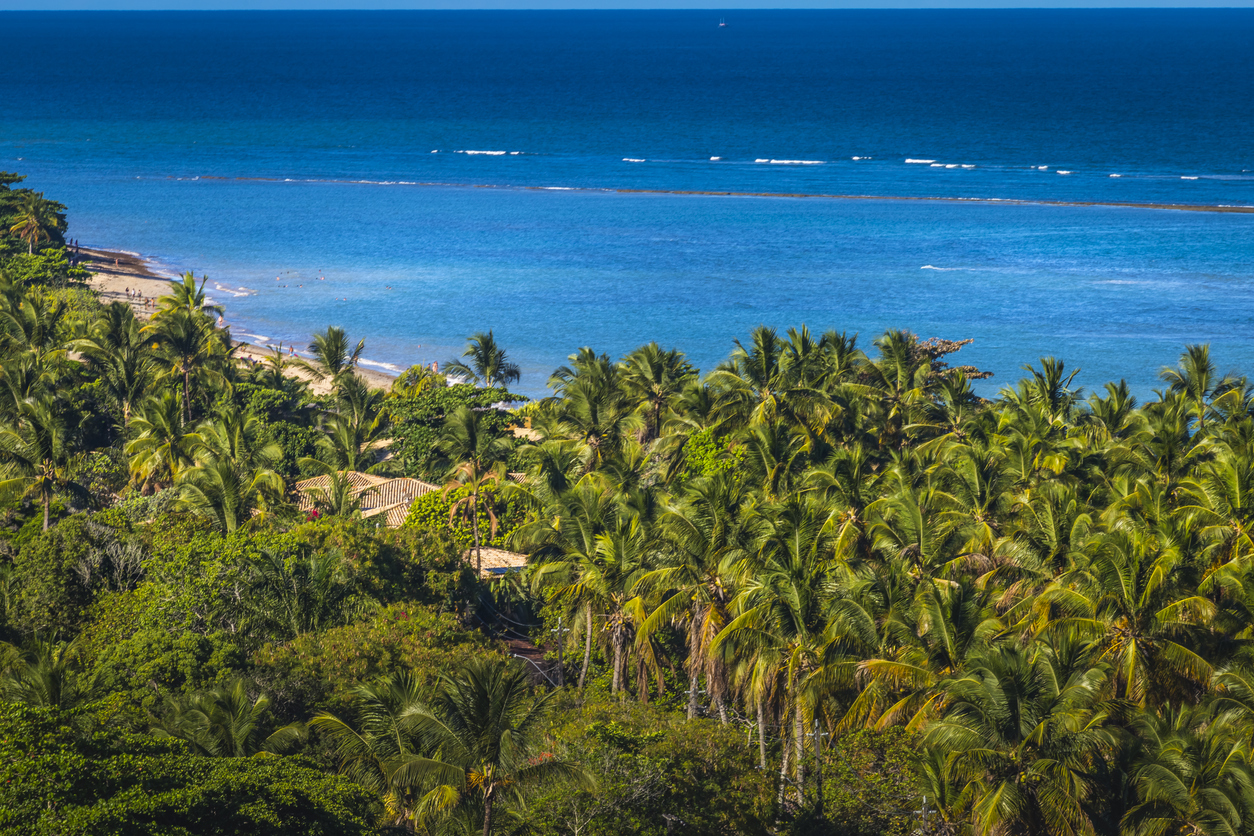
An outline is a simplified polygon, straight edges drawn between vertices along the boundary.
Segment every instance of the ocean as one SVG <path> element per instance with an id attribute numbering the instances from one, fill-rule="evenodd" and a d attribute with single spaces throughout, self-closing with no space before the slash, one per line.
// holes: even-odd
<path id="1" fill-rule="evenodd" d="M 427 12 L 0 13 L 0 168 L 30 175 L 27 184 L 70 206 L 71 235 L 87 245 L 136 251 L 171 271 L 204 274 L 238 338 L 299 343 L 331 323 L 367 340 L 370 363 L 386 369 L 453 358 L 472 332 L 491 329 L 525 371 L 519 391 L 540 395 L 550 372 L 582 345 L 618 356 L 649 340 L 681 349 L 702 369 L 712 369 L 756 324 L 857 332 L 864 347 L 888 327 L 973 342 L 958 357 L 996 374 L 978 389 L 991 396 L 1043 355 L 1061 356 L 1089 389 L 1122 377 L 1145 396 L 1187 343 L 1209 342 L 1222 368 L 1254 373 L 1254 214 L 1115 204 L 1254 207 L 1254 10 Z"/>

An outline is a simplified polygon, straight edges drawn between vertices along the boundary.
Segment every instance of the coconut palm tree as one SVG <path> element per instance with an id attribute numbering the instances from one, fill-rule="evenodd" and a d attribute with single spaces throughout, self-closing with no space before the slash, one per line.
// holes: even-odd
<path id="1" fill-rule="evenodd" d="M 94 698 L 99 692 L 97 675 L 89 672 L 83 661 L 80 640 L 68 642 L 35 638 L 21 647 L 0 642 L 0 694 L 5 700 L 62 711 L 66 711 L 80 707 Z"/>
<path id="2" fill-rule="evenodd" d="M 695 379 L 695 371 L 679 350 L 662 350 L 655 341 L 633 351 L 624 358 L 622 380 L 624 389 L 629 397 L 633 398 L 644 416 L 643 441 L 647 443 L 660 436 L 666 412 L 691 380 Z"/>
<path id="3" fill-rule="evenodd" d="M 132 477 L 138 484 L 159 488 L 172 485 L 183 469 L 193 462 L 193 451 L 199 439 L 194 427 L 184 421 L 179 395 L 167 391 L 142 403 L 131 425 L 132 437 L 125 449 L 129 458 Z"/>
<path id="4" fill-rule="evenodd" d="M 400 671 L 373 682 L 361 684 L 352 689 L 356 725 L 327 712 L 317 713 L 308 724 L 329 742 L 339 763 L 340 773 L 379 796 L 384 806 L 383 824 L 412 829 L 417 820 L 422 792 L 432 761 L 423 755 L 414 731 L 415 720 L 425 694 L 419 680 L 407 671 Z M 457 780 L 456 770 L 451 769 L 446 772 L 450 780 Z"/>
<path id="5" fill-rule="evenodd" d="M 1105 684 L 1105 670 L 1084 665 L 1070 667 L 1047 647 L 1029 650 L 1005 646 L 990 652 L 972 669 L 941 684 L 948 707 L 943 718 L 929 726 L 923 738 L 927 752 L 949 760 L 950 769 L 962 787 L 958 796 L 976 836 L 1010 833 L 1038 836 L 1093 834 L 1094 826 L 1085 805 L 1091 792 L 1087 776 L 1102 751 L 1115 745 L 1099 700 Z"/>
<path id="6" fill-rule="evenodd" d="M 731 604 L 736 588 L 733 578 L 734 568 L 746 559 L 755 544 L 754 520 L 745 517 L 740 509 L 747 496 L 740 479 L 729 472 L 694 481 L 677 501 L 666 507 L 657 523 L 663 543 L 655 568 L 642 575 L 638 584 L 651 605 L 650 613 L 642 625 L 640 638 L 643 642 L 671 624 L 683 625 L 686 634 L 689 687 L 688 718 L 696 717 L 699 684 L 704 676 L 707 689 L 722 718 L 726 720 L 727 678 L 723 661 L 711 650 L 715 639 L 731 620 Z"/>
<path id="7" fill-rule="evenodd" d="M 773 687 L 780 696 L 785 755 L 781 764 L 781 797 L 791 771 L 796 803 L 804 801 L 806 731 L 839 672 L 827 666 L 834 642 L 839 641 L 835 602 L 839 591 L 829 574 L 834 548 L 831 508 L 814 501 L 796 500 L 770 509 L 757 550 L 737 567 L 738 590 L 730 608 L 734 617 L 712 640 L 710 654 L 730 653 L 753 660 L 760 688 Z"/>
<path id="8" fill-rule="evenodd" d="M 74 445 L 74 438 L 57 403 L 45 400 L 27 400 L 17 404 L 16 422 L 0 426 L 0 495 L 8 494 L 37 501 L 43 508 L 43 531 L 49 529 L 51 501 L 59 493 L 68 493 L 84 501 L 91 500 L 87 491 L 75 481 L 74 471 L 81 458 Z"/>
<path id="9" fill-rule="evenodd" d="M 503 464 L 513 450 L 509 441 L 493 435 L 483 416 L 463 406 L 448 414 L 435 447 L 450 463 L 445 493 L 462 487 L 468 490 L 465 500 L 451 509 L 451 518 L 463 507 L 472 524 L 477 573 L 481 572 L 481 535 L 479 519 L 485 489 L 491 485 L 499 485 L 503 477 Z M 495 536 L 495 516 L 491 513 L 493 532 Z"/>
<path id="10" fill-rule="evenodd" d="M 176 699 L 167 698 L 166 710 L 150 730 L 153 736 L 185 740 L 195 754 L 212 757 L 264 757 L 285 754 L 303 742 L 307 735 L 304 726 L 298 723 L 285 725 L 266 734 L 264 724 L 270 705 L 270 699 L 262 693 L 255 698 L 249 696 L 247 684 L 243 679 L 237 678 L 228 683 Z"/>
<path id="11" fill-rule="evenodd" d="M 215 328 L 211 319 L 203 315 L 189 313 L 181 309 L 173 309 L 166 315 L 154 320 L 144 329 L 153 339 L 154 356 L 166 366 L 166 377 L 181 381 L 185 422 L 192 421 L 193 380 L 200 386 L 214 384 L 220 386 L 229 385 L 224 371 L 230 367 L 231 359 L 236 349 L 230 342 L 228 332 Z"/>
<path id="12" fill-rule="evenodd" d="M 312 341 L 306 350 L 312 355 L 311 359 L 301 359 L 296 362 L 297 366 L 307 372 L 317 381 L 329 381 L 333 391 L 338 390 L 344 378 L 354 375 L 355 370 L 366 347 L 364 339 L 358 341 L 355 347 L 350 347 L 350 342 L 345 329 L 329 325 L 325 332 L 313 335 Z"/>
<path id="13" fill-rule="evenodd" d="M 1186 350 L 1181 356 L 1177 368 L 1162 368 L 1159 377 L 1169 385 L 1171 391 L 1182 396 L 1188 404 L 1188 410 L 1199 432 L 1205 429 L 1206 420 L 1211 411 L 1210 402 L 1238 385 L 1238 381 L 1233 375 L 1219 375 L 1209 353 L 1209 345 L 1186 345 Z"/>
<path id="14" fill-rule="evenodd" d="M 1249 819 L 1254 812 L 1254 771 L 1251 767 L 1247 727 L 1235 727 L 1227 717 L 1213 717 L 1209 711 L 1191 706 L 1168 710 L 1164 716 L 1148 713 L 1137 716 L 1138 736 L 1146 748 L 1133 776 L 1138 801 L 1123 817 L 1120 830 L 1129 836 L 1172 833 L 1209 834 L 1231 834 L 1247 832 Z"/>
<path id="15" fill-rule="evenodd" d="M 64 228 L 64 221 L 57 211 L 59 204 L 45 199 L 42 192 L 20 192 L 13 209 L 13 222 L 8 231 L 28 243 L 28 253 L 33 255 L 35 247 L 42 241 L 49 241 Z"/>
<path id="16" fill-rule="evenodd" d="M 282 501 L 284 482 L 272 467 L 282 458 L 282 448 L 270 439 L 259 419 L 254 416 L 228 413 L 202 424 L 192 442 L 194 465 L 181 471 L 177 478 L 179 504 L 187 511 L 210 519 L 222 530 L 231 532 L 260 512 L 277 505 Z"/>
<path id="17" fill-rule="evenodd" d="M 433 754 L 430 761 L 413 761 L 406 772 L 430 787 L 418 806 L 420 819 L 434 821 L 459 814 L 481 816 L 483 836 L 491 836 L 500 809 L 514 803 L 521 805 L 527 795 L 551 781 L 564 779 L 591 789 L 591 779 L 579 768 L 559 757 L 545 739 L 546 722 L 555 691 L 533 698 L 524 670 L 510 661 L 475 658 L 462 669 L 442 678 L 433 696 L 412 713 L 413 732 L 425 751 Z"/>
<path id="18" fill-rule="evenodd" d="M 481 383 L 486 388 L 492 388 L 518 381 L 521 375 L 521 369 L 507 358 L 507 353 L 496 342 L 492 331 L 476 333 L 469 338 L 467 347 L 461 356 L 468 359 L 469 363 L 456 360 L 445 363 L 444 371 L 446 375 L 465 377 L 477 384 Z"/>
<path id="19" fill-rule="evenodd" d="M 225 310 L 221 305 L 208 304 L 204 288 L 208 276 L 203 276 L 198 286 L 192 271 L 187 271 L 182 276 L 180 281 L 171 283 L 169 293 L 160 297 L 158 301 L 159 307 L 153 317 L 158 317 L 174 315 L 183 315 L 194 317 L 205 315 L 221 316 Z"/>
<path id="20" fill-rule="evenodd" d="M 75 341 L 72 345 L 82 353 L 108 395 L 117 405 L 122 415 L 122 428 L 128 427 L 135 407 L 143 401 L 155 380 L 158 369 L 138 321 L 129 305 L 115 301 L 107 306 L 96 323 L 91 336 Z"/>

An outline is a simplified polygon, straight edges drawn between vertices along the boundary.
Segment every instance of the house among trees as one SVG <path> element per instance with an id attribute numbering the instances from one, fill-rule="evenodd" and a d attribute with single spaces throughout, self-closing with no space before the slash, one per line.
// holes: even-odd
<path id="1" fill-rule="evenodd" d="M 406 477 L 390 478 L 354 471 L 343 471 L 335 475 L 324 475 L 297 482 L 298 504 L 301 511 L 308 513 L 316 510 L 319 504 L 331 501 L 338 488 L 346 493 L 358 504 L 363 519 L 383 515 L 384 524 L 390 528 L 399 528 L 404 522 L 415 499 L 430 492 L 441 490 L 438 486 L 418 479 Z M 341 485 L 336 485 L 337 477 Z"/>

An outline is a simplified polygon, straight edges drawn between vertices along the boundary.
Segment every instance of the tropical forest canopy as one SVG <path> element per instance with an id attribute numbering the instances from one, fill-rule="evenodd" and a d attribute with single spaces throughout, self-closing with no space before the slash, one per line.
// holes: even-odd
<path id="1" fill-rule="evenodd" d="M 1254 386 L 1217 371 L 1205 346 L 1188 346 L 1144 404 L 1120 381 L 1086 394 L 1060 359 L 1041 358 L 990 401 L 970 389 L 980 370 L 951 363 L 964 343 L 890 331 L 869 342 L 836 331 L 754 329 L 716 370 L 695 370 L 679 351 L 649 344 L 617 360 L 584 347 L 550 377 L 551 396 L 531 403 L 507 392 L 519 373 L 491 332 L 476 334 L 444 375 L 415 366 L 386 390 L 372 389 L 355 370 L 364 345 L 331 325 L 295 361 L 277 346 L 266 363 L 244 362 L 197 277 L 188 273 L 151 309 L 103 300 L 85 286 L 62 208 L 4 173 L 0 190 L 0 834 L 701 834 L 1234 834 L 1254 832 L 1254 569 Z M 436 484 L 393 530 L 366 516 L 349 473 L 415 477 Z M 475 571 L 488 547 L 526 553 L 525 570 L 492 577 Z M 296 482 L 324 476 L 301 506 Z"/>

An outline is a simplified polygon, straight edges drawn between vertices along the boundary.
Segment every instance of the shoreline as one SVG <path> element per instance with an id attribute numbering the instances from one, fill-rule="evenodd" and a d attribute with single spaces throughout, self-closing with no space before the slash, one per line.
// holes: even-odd
<path id="1" fill-rule="evenodd" d="M 150 299 L 166 294 L 168 285 L 177 279 L 157 272 L 148 260 L 135 253 L 98 247 L 79 247 L 80 266 L 92 273 L 87 283 L 106 304 L 114 301 L 128 303 L 139 319 L 148 320 L 154 312 L 126 294 L 127 289 L 140 292 L 142 299 Z M 232 337 L 232 342 L 237 348 L 236 357 L 242 360 L 265 362 L 271 355 L 268 347 L 246 342 Z M 397 376 L 378 370 L 359 367 L 355 370 L 372 388 L 389 389 Z M 329 393 L 329 385 L 324 382 L 314 381 L 307 373 L 293 367 L 289 373 L 309 382 L 311 391 L 320 395 Z M 230 329 L 229 306 L 223 305 L 226 318 L 223 326 Z M 297 357 L 304 357 L 304 353 L 297 349 Z"/>

